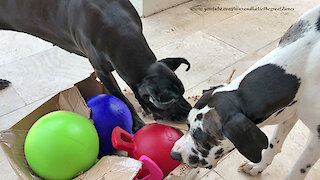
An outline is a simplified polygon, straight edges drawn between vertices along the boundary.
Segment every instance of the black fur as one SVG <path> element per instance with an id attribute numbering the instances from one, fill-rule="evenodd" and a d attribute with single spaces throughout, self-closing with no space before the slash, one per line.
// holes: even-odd
<path id="1" fill-rule="evenodd" d="M 212 91 L 208 91 L 204 93 L 203 94 L 201 97 L 197 102 L 194 107 L 194 108 L 198 109 L 202 109 L 203 108 L 207 105 L 209 104 L 207 103 L 211 100 L 212 96 Z"/>
<path id="2" fill-rule="evenodd" d="M 228 151 L 228 153 L 232 152 L 235 148 L 232 148 L 232 149 Z"/>
<path id="3" fill-rule="evenodd" d="M 196 103 L 194 107 L 194 108 L 198 109 L 202 109 L 203 108 L 207 105 L 210 100 L 212 96 L 213 91 L 221 87 L 223 87 L 223 85 L 218 85 L 220 86 L 216 86 L 207 90 L 203 90 L 203 93 L 201 97 Z"/>
<path id="4" fill-rule="evenodd" d="M 192 155 L 188 157 L 190 158 L 188 160 L 190 164 L 198 164 L 199 162 L 199 157 L 197 156 Z"/>
<path id="5" fill-rule="evenodd" d="M 193 138 L 199 146 L 207 150 L 210 150 L 213 146 L 217 146 L 219 144 L 219 140 L 214 138 L 208 134 L 209 133 L 202 131 L 199 127 L 195 129 L 191 134 Z"/>
<path id="6" fill-rule="evenodd" d="M 297 103 L 296 99 L 295 101 L 293 101 L 287 106 L 289 107 L 295 104 L 296 103 Z"/>
<path id="7" fill-rule="evenodd" d="M 191 149 L 193 153 L 197 155 L 198 153 L 198 151 L 197 151 L 193 148 Z"/>
<path id="8" fill-rule="evenodd" d="M 285 108 L 283 108 L 277 112 L 275 116 L 277 116 L 285 110 Z"/>
<path id="9" fill-rule="evenodd" d="M 282 37 L 280 40 L 279 45 L 279 47 L 284 47 L 296 41 L 304 36 L 304 33 L 309 31 L 311 26 L 309 22 L 308 21 L 300 20 L 291 25 L 291 26 Z"/>
<path id="10" fill-rule="evenodd" d="M 182 63 L 186 64 L 188 66 L 186 70 L 187 71 L 189 70 L 191 66 L 189 62 L 183 58 L 165 58 L 167 59 L 163 59 L 158 62 L 160 62 L 165 64 L 173 71 L 175 71 L 181 64 Z"/>
<path id="11" fill-rule="evenodd" d="M 201 149 L 200 148 L 196 149 L 201 153 L 201 156 L 205 158 L 209 155 L 209 151 L 205 149 Z"/>
<path id="12" fill-rule="evenodd" d="M 0 90 L 4 89 L 10 85 L 10 82 L 6 80 L 2 79 L 0 79 Z"/>
<path id="13" fill-rule="evenodd" d="M 317 129 L 318 135 L 319 140 L 320 138 L 320 125 L 318 125 Z"/>
<path id="14" fill-rule="evenodd" d="M 208 164 L 208 163 L 205 159 L 201 159 L 203 160 L 200 160 L 201 165 L 203 165 L 203 166 Z"/>
<path id="15" fill-rule="evenodd" d="M 320 31 L 320 17 L 319 15 L 318 20 L 316 24 L 317 30 Z"/>
<path id="16" fill-rule="evenodd" d="M 209 107 L 215 107 L 221 119 L 225 119 L 232 114 L 238 112 L 243 112 L 243 114 L 256 124 L 261 123 L 271 115 L 290 104 L 293 100 L 300 86 L 300 80 L 296 76 L 285 73 L 285 70 L 278 66 L 273 64 L 268 64 L 258 68 L 247 74 L 241 82 L 238 89 L 233 91 L 215 93 L 211 98 L 205 98 L 208 103 Z"/>
<path id="17" fill-rule="evenodd" d="M 244 111 L 247 117 L 257 124 L 262 122 L 271 115 L 278 110 L 286 106 L 292 102 L 300 86 L 300 79 L 293 75 L 287 74 L 284 69 L 276 65 L 272 64 L 267 64 L 256 69 L 248 74 L 242 81 L 237 91 L 238 97 L 242 100 L 241 107 Z"/>
<path id="18" fill-rule="evenodd" d="M 262 157 L 261 152 L 262 150 L 267 148 L 268 146 L 268 139 L 266 135 L 251 121 L 244 116 L 243 114 L 239 113 L 236 114 L 231 116 L 227 119 L 222 122 L 223 123 L 222 128 L 222 133 L 231 141 L 241 154 L 245 156 L 246 158 L 255 163 L 256 163 L 260 162 Z"/>
<path id="19" fill-rule="evenodd" d="M 132 90 L 136 98 L 146 113 L 153 113 L 155 119 L 180 120 L 182 121 L 186 119 L 191 107 L 183 97 L 184 90 L 181 82 L 173 71 L 182 63 L 187 64 L 189 70 L 190 66 L 187 60 L 180 58 L 171 58 L 158 62 L 154 54 L 150 48 L 142 32 L 142 24 L 139 16 L 132 4 L 127 0 L 44 0 L 0 0 L 0 30 L 11 30 L 30 34 L 52 43 L 69 52 L 88 58 L 96 73 L 99 78 L 110 93 L 125 102 L 131 112 L 133 120 L 133 132 L 135 132 L 145 124 L 137 114 L 133 106 L 123 94 L 111 72 L 116 71 Z M 164 100 L 166 102 L 167 98 L 175 98 L 175 104 L 169 107 L 162 108 L 154 106 L 162 103 L 152 103 L 145 97 L 153 96 L 158 102 Z"/>
<path id="20" fill-rule="evenodd" d="M 199 115 L 198 113 L 196 117 L 198 121 L 199 119 L 201 121 L 203 117 L 203 114 L 201 112 Z"/>
<path id="21" fill-rule="evenodd" d="M 225 149 L 221 148 L 214 154 L 219 156 L 225 151 L 223 150 Z"/>

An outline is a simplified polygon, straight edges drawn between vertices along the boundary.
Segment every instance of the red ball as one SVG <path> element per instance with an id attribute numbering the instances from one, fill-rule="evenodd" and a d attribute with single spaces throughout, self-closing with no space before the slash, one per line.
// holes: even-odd
<path id="1" fill-rule="evenodd" d="M 129 156 L 135 159 L 139 159 L 143 155 L 145 155 L 152 159 L 159 167 L 162 171 L 165 177 L 166 176 L 179 165 L 182 163 L 172 159 L 170 156 L 171 149 L 173 148 L 175 142 L 182 137 L 183 133 L 180 131 L 169 126 L 153 123 L 145 126 L 138 131 L 133 136 L 125 131 L 118 127 L 113 130 L 112 137 L 112 143 L 115 148 L 121 150 L 127 151 Z"/>

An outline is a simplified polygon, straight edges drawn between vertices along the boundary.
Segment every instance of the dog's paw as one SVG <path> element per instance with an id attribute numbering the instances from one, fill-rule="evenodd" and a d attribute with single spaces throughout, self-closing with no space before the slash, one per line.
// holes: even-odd
<path id="1" fill-rule="evenodd" d="M 6 80 L 2 79 L 0 79 L 0 90 L 4 89 L 10 85 L 10 82 Z"/>
<path id="2" fill-rule="evenodd" d="M 258 164 L 250 162 L 246 162 L 239 167 L 239 171 L 242 171 L 252 176 L 255 176 L 262 172 L 268 165 L 269 164 L 263 163 L 256 163 Z"/>

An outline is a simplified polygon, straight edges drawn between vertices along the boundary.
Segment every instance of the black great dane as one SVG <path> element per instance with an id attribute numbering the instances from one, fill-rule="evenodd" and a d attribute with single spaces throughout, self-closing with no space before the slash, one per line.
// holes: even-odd
<path id="1" fill-rule="evenodd" d="M 183 98 L 184 90 L 183 85 L 174 72 L 182 63 L 187 64 L 189 71 L 190 66 L 189 62 L 183 58 L 169 58 L 157 61 L 155 56 L 149 47 L 142 33 L 142 23 L 137 13 L 129 0 L 0 0 L 0 29 L 5 30 L 11 30 L 30 34 L 50 42 L 72 53 L 88 58 L 95 70 L 99 78 L 111 94 L 119 98 L 127 104 L 132 114 L 133 120 L 133 132 L 135 132 L 144 125 L 143 121 L 139 118 L 132 105 L 122 93 L 111 72 L 115 70 L 134 92 L 136 98 L 144 110 L 148 113 L 153 113 L 155 119 L 164 119 L 180 121 L 185 120 L 191 107 L 187 101 Z M 8 86 L 8 81 L 0 80 L 0 89 Z"/>

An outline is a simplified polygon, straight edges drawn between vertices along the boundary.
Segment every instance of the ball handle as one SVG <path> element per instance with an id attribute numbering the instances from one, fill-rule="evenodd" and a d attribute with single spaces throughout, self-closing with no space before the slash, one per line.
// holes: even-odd
<path id="1" fill-rule="evenodd" d="M 162 171 L 154 161 L 148 157 L 144 155 L 142 155 L 139 159 L 139 161 L 142 161 L 143 163 L 142 169 L 139 171 L 137 175 L 134 179 L 135 180 L 159 180 L 163 179 L 163 175 Z M 141 178 L 139 176 L 143 171 L 147 171 L 148 173 L 147 175 Z"/>
<path id="2" fill-rule="evenodd" d="M 117 127 L 114 128 L 112 132 L 112 144 L 116 149 L 125 151 L 130 152 L 132 152 L 134 149 L 134 144 L 132 140 L 133 140 L 133 135 L 129 134 L 128 132 L 117 126 Z"/>

